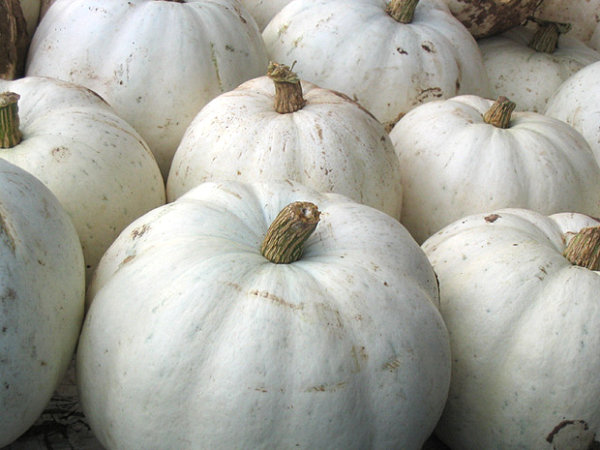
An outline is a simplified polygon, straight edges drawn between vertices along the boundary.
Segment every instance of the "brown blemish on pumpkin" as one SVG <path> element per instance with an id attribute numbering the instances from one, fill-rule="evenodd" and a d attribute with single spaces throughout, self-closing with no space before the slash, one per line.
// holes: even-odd
<path id="1" fill-rule="evenodd" d="M 440 98 L 443 96 L 443 92 L 441 88 L 437 87 L 433 87 L 420 90 L 416 97 L 416 105 L 424 102 L 430 98 Z"/>
<path id="2" fill-rule="evenodd" d="M 14 255 L 16 246 L 15 239 L 10 228 L 4 218 L 1 210 L 0 212 L 0 240 L 4 241 L 9 248 Z"/>
<path id="3" fill-rule="evenodd" d="M 588 430 L 589 426 L 586 421 L 582 420 L 564 420 L 557 425 L 556 425 L 552 431 L 548 435 L 546 438 L 546 442 L 552 443 L 556 435 L 563 429 L 568 426 L 573 425 L 582 425 L 584 430 Z"/>
<path id="4" fill-rule="evenodd" d="M 491 223 L 495 222 L 497 219 L 501 217 L 497 214 L 491 214 L 487 216 L 484 219 L 486 222 Z"/>
<path id="5" fill-rule="evenodd" d="M 55 160 L 60 161 L 64 159 L 69 156 L 70 153 L 68 148 L 64 146 L 59 146 L 57 147 L 56 147 L 51 150 L 51 154 Z"/>
<path id="6" fill-rule="evenodd" d="M 287 307 L 293 310 L 300 310 L 304 309 L 304 304 L 293 304 L 288 302 L 282 298 L 271 293 L 267 291 L 251 290 L 248 295 L 252 295 L 268 299 L 272 301 L 276 304 Z"/>
<path id="7" fill-rule="evenodd" d="M 131 237 L 132 239 L 136 239 L 140 237 L 146 233 L 150 228 L 149 225 L 145 224 L 140 227 L 134 229 L 131 233 Z"/>
<path id="8" fill-rule="evenodd" d="M 131 261 L 135 258 L 136 255 L 130 255 L 128 256 L 122 260 L 121 265 L 125 264 Z"/>
<path id="9" fill-rule="evenodd" d="M 368 360 L 368 355 L 364 346 L 358 348 L 354 345 L 351 352 L 355 367 L 354 366 L 353 373 L 356 373 L 360 372 L 362 363 Z"/>
<path id="10" fill-rule="evenodd" d="M 9 300 L 13 301 L 17 299 L 17 293 L 14 289 L 9 287 L 10 288 L 6 288 L 4 292 L 0 295 L 0 300 Z"/>
<path id="11" fill-rule="evenodd" d="M 399 47 L 397 47 L 396 50 L 399 54 L 404 55 L 408 55 L 408 52 L 403 49 Z"/>
<path id="12" fill-rule="evenodd" d="M 435 52 L 434 48 L 432 43 L 428 41 L 421 43 L 421 47 L 427 52 L 431 53 Z"/>
<path id="13" fill-rule="evenodd" d="M 307 392 L 334 392 L 345 387 L 347 384 L 347 382 L 338 382 L 340 383 L 332 384 L 324 384 L 312 387 L 308 389 L 307 388 Z"/>
<path id="14" fill-rule="evenodd" d="M 396 371 L 401 365 L 401 363 L 399 359 L 395 358 L 388 361 L 383 365 L 383 369 L 392 372 Z"/>

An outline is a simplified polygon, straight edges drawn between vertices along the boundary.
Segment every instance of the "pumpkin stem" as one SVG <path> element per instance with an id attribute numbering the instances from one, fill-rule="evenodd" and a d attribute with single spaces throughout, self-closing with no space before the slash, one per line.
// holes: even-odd
<path id="1" fill-rule="evenodd" d="M 516 104 L 504 96 L 500 96 L 483 116 L 483 121 L 499 128 L 508 128 L 510 123 L 512 113 L 516 107 Z"/>
<path id="2" fill-rule="evenodd" d="M 268 67 L 267 74 L 273 81 L 275 86 L 275 110 L 282 114 L 295 112 L 303 108 L 305 101 L 303 97 L 302 88 L 300 80 L 290 67 L 282 64 L 270 62 Z"/>
<path id="3" fill-rule="evenodd" d="M 582 229 L 571 238 L 565 249 L 563 254 L 572 264 L 592 270 L 596 271 L 600 270 L 600 227 L 588 227 Z"/>
<path id="4" fill-rule="evenodd" d="M 19 95 L 13 92 L 0 93 L 0 148 L 12 148 L 20 143 L 22 136 L 19 130 L 18 101 L 21 97 Z"/>
<path id="5" fill-rule="evenodd" d="M 263 256 L 272 262 L 278 264 L 285 264 L 294 262 L 300 259 L 303 251 L 304 243 L 316 228 L 319 221 L 320 212 L 315 204 L 308 202 L 302 202 L 298 201 L 289 204 L 282 209 L 270 226 L 263 241 L 261 248 L 261 252 Z"/>
<path id="6" fill-rule="evenodd" d="M 398 22 L 407 24 L 412 23 L 414 16 L 416 8 L 420 0 L 392 0 L 387 4 L 386 11 L 392 18 Z"/>
<path id="7" fill-rule="evenodd" d="M 529 18 L 539 26 L 528 46 L 538 52 L 553 53 L 557 48 L 560 35 L 567 32 L 571 29 L 571 24 L 549 21 L 536 18 Z"/>

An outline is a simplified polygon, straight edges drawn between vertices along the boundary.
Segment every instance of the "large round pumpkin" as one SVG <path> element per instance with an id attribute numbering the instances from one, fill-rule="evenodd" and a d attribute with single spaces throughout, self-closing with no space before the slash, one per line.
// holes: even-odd
<path id="1" fill-rule="evenodd" d="M 448 401 L 435 433 L 452 449 L 531 449 L 588 450 L 600 425 L 600 357 L 600 308 L 597 295 L 600 290 L 599 263 L 600 220 L 586 216 L 564 213 L 550 217 L 525 209 L 504 209 L 465 217 L 445 227 L 426 241 L 423 246 L 439 278 L 442 314 L 449 329 L 453 359 L 451 385 Z"/>
<path id="2" fill-rule="evenodd" d="M 394 217 L 336 194 L 323 194 L 290 181 L 245 184 L 233 181 L 203 183 L 175 201 L 153 210 L 131 224 L 104 255 L 88 294 L 90 304 L 77 352 L 77 374 L 82 407 L 96 436 L 106 448 L 140 449 L 157 448 L 198 449 L 267 448 L 420 449 L 435 425 L 445 402 L 449 380 L 450 360 L 446 329 L 437 309 L 438 293 L 435 275 L 421 249 Z"/>
<path id="3" fill-rule="evenodd" d="M 79 234 L 83 248 L 89 278 L 101 256 L 123 228 L 145 212 L 165 202 L 165 188 L 158 165 L 147 145 L 135 130 L 95 93 L 78 85 L 43 77 L 26 77 L 12 81 L 0 81 L 0 92 L 9 91 L 7 103 L 2 109 L 3 118 L 0 122 L 0 132 L 6 140 L 0 143 L 0 158 L 10 161 L 36 176 L 54 193 L 71 217 Z"/>
<path id="4" fill-rule="evenodd" d="M 336 192 L 383 211 L 396 218 L 400 217 L 402 194 L 399 162 L 392 143 L 383 125 L 358 104 L 342 94 L 300 80 L 287 66 L 273 63 L 269 66 L 268 75 L 251 80 L 216 98 L 202 109 L 187 129 L 175 155 L 167 184 L 168 199 L 173 200 L 195 186 L 209 180 L 235 179 L 249 182 L 276 178 L 295 180 L 318 191 Z"/>
<path id="5" fill-rule="evenodd" d="M 357 101 L 384 124 L 391 123 L 418 104 L 459 94 L 492 95 L 479 50 L 473 37 L 451 13 L 442 0 L 394 0 L 389 3 L 383 0 L 294 0 L 287 5 L 272 19 L 262 33 L 271 59 L 286 64 L 297 62 L 294 68 L 300 78 L 326 88 L 340 91 Z"/>
<path id="6" fill-rule="evenodd" d="M 199 109 L 214 97 L 237 86 L 244 81 L 262 75 L 268 63 L 265 47 L 255 22 L 237 0 L 134 0 L 130 1 L 102 0 L 101 7 L 97 0 L 56 0 L 40 22 L 29 50 L 26 74 L 55 77 L 86 86 L 104 97 L 117 112 L 140 133 L 153 152 L 166 179 L 172 157 L 184 131 Z"/>
<path id="7" fill-rule="evenodd" d="M 516 104 L 503 97 L 495 101 L 475 96 L 458 96 L 453 98 L 420 105 L 402 118 L 389 133 L 399 158 L 403 183 L 403 203 L 401 220 L 419 243 L 444 226 L 463 216 L 502 207 L 517 207 L 531 209 L 548 214 L 564 211 L 570 211 L 596 215 L 600 215 L 600 167 L 590 146 L 579 132 L 564 122 L 538 113 L 528 112 L 513 112 Z"/>
<path id="8" fill-rule="evenodd" d="M 83 256 L 77 233 L 70 218 L 54 195 L 36 178 L 22 169 L 0 158 L 0 416 L 0 448 L 8 445 L 29 429 L 42 412 L 65 372 L 74 352 L 84 314 L 85 273 Z"/>

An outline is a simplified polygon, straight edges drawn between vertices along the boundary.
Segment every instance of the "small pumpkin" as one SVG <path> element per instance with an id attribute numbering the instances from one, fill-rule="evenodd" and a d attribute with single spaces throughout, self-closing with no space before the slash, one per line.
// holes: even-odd
<path id="1" fill-rule="evenodd" d="M 203 108 L 189 126 L 175 154 L 167 184 L 167 195 L 170 202 L 193 187 L 207 181 L 229 179 L 250 182 L 269 178 L 292 179 L 316 190 L 335 192 L 381 210 L 396 218 L 400 217 L 402 194 L 399 162 L 392 143 L 383 125 L 354 101 L 336 91 L 320 88 L 314 84 L 303 81 L 286 65 L 270 63 L 267 76 L 255 78 L 216 98 Z"/>
<path id="2" fill-rule="evenodd" d="M 186 128 L 199 109 L 216 96 L 237 86 L 244 81 L 262 75 L 268 62 L 265 46 L 253 18 L 236 0 L 107 0 L 99 8 L 97 0 L 55 0 L 39 24 L 28 54 L 26 76 L 47 76 L 65 80 L 90 88 L 103 97 L 143 138 L 153 152 L 166 182 L 172 157 Z"/>
<path id="3" fill-rule="evenodd" d="M 539 21 L 535 30 L 526 26 L 515 27 L 501 34 L 478 41 L 483 57 L 483 62 L 494 91 L 510 98 L 517 103 L 518 110 L 543 113 L 549 98 L 567 78 L 586 66 L 600 60 L 600 54 L 578 39 L 565 34 L 570 28 L 570 24 Z"/>
<path id="4" fill-rule="evenodd" d="M 600 90 L 597 85 L 600 78 L 600 61 L 586 66 L 563 82 L 550 98 L 546 107 L 545 114 L 563 121 L 577 129 L 587 140 L 599 161 L 600 161 L 600 129 L 598 125 L 600 116 Z"/>
<path id="5" fill-rule="evenodd" d="M 600 389 L 598 349 L 600 345 L 598 294 L 600 289 L 599 262 L 600 221 L 580 214 L 566 213 L 547 216 L 525 209 L 501 209 L 465 217 L 445 227 L 425 241 L 423 247 L 439 277 L 442 315 L 449 329 L 453 360 L 450 392 L 444 412 L 436 429 L 436 435 L 451 448 L 487 449 L 502 448 L 588 450 L 600 425 Z"/>
<path id="6" fill-rule="evenodd" d="M 403 186 L 403 203 L 401 220 L 418 242 L 422 242 L 444 226 L 467 215 L 503 207 L 517 207 L 535 210 L 546 214 L 567 211 L 596 215 L 600 214 L 600 167 L 589 144 L 577 130 L 562 121 L 537 113 L 515 111 L 516 103 L 502 96 L 495 101 L 475 96 L 458 96 L 450 99 L 426 103 L 412 110 L 399 121 L 390 132 L 400 163 Z"/>
<path id="7" fill-rule="evenodd" d="M 300 78 L 326 88 L 340 91 L 358 102 L 384 124 L 391 124 L 415 106 L 429 101 L 461 94 L 492 95 L 479 48 L 474 38 L 451 13 L 446 4 L 437 0 L 394 0 L 387 2 L 380 0 L 356 0 L 349 2 L 345 0 L 295 0 L 281 9 L 262 32 L 270 59 L 283 63 L 297 62 L 295 69 Z"/>
<path id="8" fill-rule="evenodd" d="M 69 216 L 49 189 L 28 172 L 0 158 L 0 404 L 2 410 L 0 424 L 0 447 L 7 446 L 29 429 L 42 412 L 62 378 L 73 355 L 83 319 L 84 309 L 85 276 L 83 255 L 78 236 Z"/>
<path id="9" fill-rule="evenodd" d="M 89 307 L 77 351 L 77 376 L 82 407 L 96 436 L 106 448 L 148 449 L 155 448 L 227 449 L 232 448 L 327 448 L 420 449 L 436 424 L 446 399 L 450 369 L 450 355 L 445 327 L 437 309 L 436 277 L 423 252 L 397 220 L 380 211 L 332 193 L 320 193 L 292 181 L 243 182 L 225 181 L 201 184 L 169 204 L 156 208 L 132 223 L 105 253 L 88 292 Z"/>
<path id="10" fill-rule="evenodd" d="M 4 98 L 0 113 L 0 157 L 15 164 L 36 176 L 54 193 L 72 219 L 81 239 L 89 279 L 101 256 L 123 228 L 140 215 L 165 202 L 165 189 L 159 167 L 147 145 L 136 131 L 127 123 L 103 100 L 95 93 L 78 85 L 44 77 L 25 77 L 13 81 L 0 80 L 0 97 Z"/>

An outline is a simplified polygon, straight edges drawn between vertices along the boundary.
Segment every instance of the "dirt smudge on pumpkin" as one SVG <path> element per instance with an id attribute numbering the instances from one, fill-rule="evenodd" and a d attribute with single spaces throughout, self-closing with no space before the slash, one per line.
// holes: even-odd
<path id="1" fill-rule="evenodd" d="M 496 214 L 491 214 L 487 216 L 484 219 L 486 222 L 491 223 L 495 222 L 497 219 L 501 217 L 500 215 Z"/>
<path id="2" fill-rule="evenodd" d="M 546 441 L 553 445 L 553 449 L 562 449 L 566 448 L 557 441 L 561 434 L 566 437 L 565 441 L 572 443 L 575 438 L 582 441 L 585 439 L 585 436 L 580 436 L 588 434 L 589 426 L 585 420 L 563 420 L 557 425 L 556 425 L 546 438 Z"/>
<path id="3" fill-rule="evenodd" d="M 361 372 L 362 366 L 368 359 L 368 355 L 366 352 L 366 347 L 362 346 L 358 348 L 356 346 L 352 346 L 351 355 L 353 359 L 355 368 L 351 372 L 356 373 Z"/>
<path id="4" fill-rule="evenodd" d="M 11 230 L 11 229 L 5 219 L 2 211 L 0 208 L 0 240 L 4 242 L 6 246 L 10 249 L 13 254 L 15 253 L 16 245 L 15 239 Z"/>
<path id="5" fill-rule="evenodd" d="M 249 292 L 250 295 L 256 296 L 270 300 L 276 304 L 282 306 L 287 307 L 293 310 L 300 310 L 304 309 L 304 304 L 295 304 L 288 302 L 282 298 L 278 296 L 267 291 L 251 290 Z"/>
<path id="6" fill-rule="evenodd" d="M 307 392 L 335 392 L 343 388 L 347 385 L 347 382 L 338 382 L 340 383 L 330 384 L 323 384 L 311 387 L 312 388 L 307 389 Z"/>
<path id="7" fill-rule="evenodd" d="M 146 224 L 144 224 L 140 227 L 138 227 L 132 230 L 131 235 L 131 239 L 136 239 L 144 235 L 150 228 L 150 226 Z"/>
<path id="8" fill-rule="evenodd" d="M 59 162 L 63 160 L 69 156 L 70 152 L 68 148 L 64 146 L 59 146 L 57 147 L 56 147 L 51 150 L 51 154 L 54 159 Z"/>
<path id="9" fill-rule="evenodd" d="M 439 87 L 432 87 L 430 88 L 426 88 L 420 90 L 416 97 L 416 104 L 420 104 L 433 99 L 440 98 L 443 96 L 443 90 Z"/>

